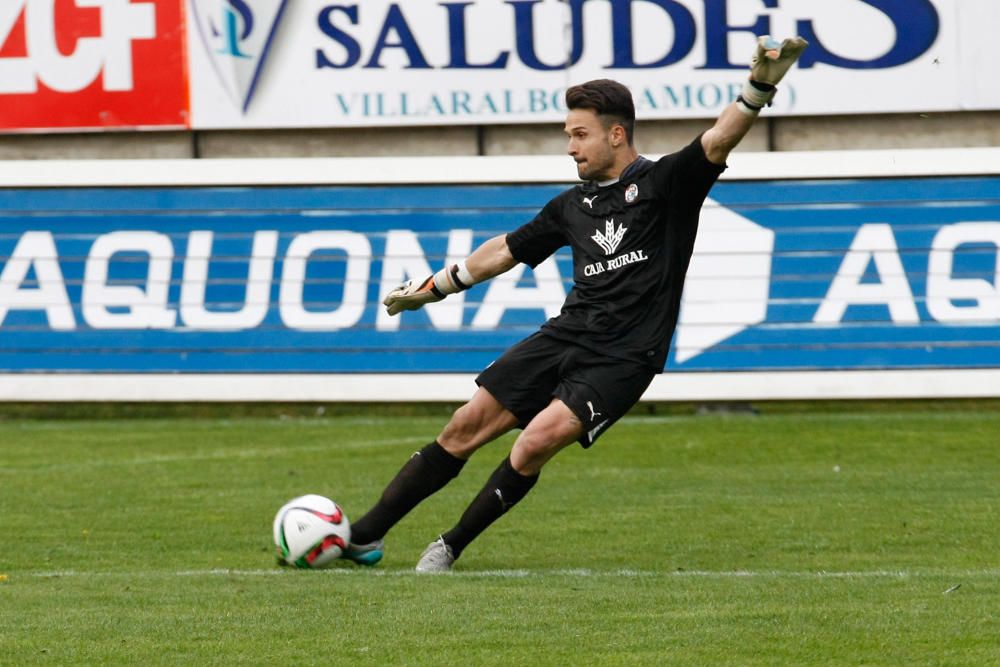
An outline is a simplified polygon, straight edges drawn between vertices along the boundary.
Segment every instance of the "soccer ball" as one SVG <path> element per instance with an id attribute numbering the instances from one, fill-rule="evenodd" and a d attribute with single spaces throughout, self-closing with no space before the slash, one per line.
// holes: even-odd
<path id="1" fill-rule="evenodd" d="M 281 507 L 274 518 L 273 535 L 279 564 L 311 569 L 326 567 L 343 554 L 350 541 L 351 533 L 349 520 L 341 508 L 331 499 L 315 494 L 309 494 L 293 499 Z"/>

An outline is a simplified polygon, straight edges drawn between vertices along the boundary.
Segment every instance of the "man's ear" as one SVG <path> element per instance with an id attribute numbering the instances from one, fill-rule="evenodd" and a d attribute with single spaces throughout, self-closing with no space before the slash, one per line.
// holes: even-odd
<path id="1" fill-rule="evenodd" d="M 619 124 L 615 124 L 611 126 L 610 135 L 610 140 L 612 147 L 617 148 L 627 143 L 627 139 L 625 130 L 623 126 Z"/>

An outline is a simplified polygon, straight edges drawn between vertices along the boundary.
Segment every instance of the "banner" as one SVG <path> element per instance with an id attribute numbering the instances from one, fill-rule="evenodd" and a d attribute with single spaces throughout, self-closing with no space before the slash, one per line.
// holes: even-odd
<path id="1" fill-rule="evenodd" d="M 563 121 L 565 88 L 593 78 L 617 78 L 632 89 L 640 119 L 713 118 L 738 96 L 758 34 L 803 35 L 812 44 L 782 84 L 770 116 L 921 112 L 1000 109 L 1000 41 L 992 34 L 1000 23 L 1000 2 L 947 0 L 475 0 L 448 2 L 425 0 L 349 0 L 336 4 L 323 0 L 8 0 L 0 1 L 0 131 L 147 128 L 212 129 L 496 124 Z"/>
<path id="2" fill-rule="evenodd" d="M 465 256 L 485 239 L 517 228 L 566 185 L 457 185 L 453 186 L 355 186 L 2 189 L 0 197 L 0 373 L 476 373 L 558 311 L 573 280 L 571 259 L 564 249 L 532 271 L 523 266 L 422 310 L 389 318 L 379 302 L 393 286 Z M 693 373 L 972 368 L 1000 368 L 1000 177 L 973 177 L 719 182 L 704 210 L 667 370 Z"/>
<path id="3" fill-rule="evenodd" d="M 453 2 L 371 0 L 333 4 L 321 0 L 190 0 L 189 33 L 193 126 L 197 128 L 490 124 L 563 121 L 565 113 L 563 95 L 567 86 L 594 78 L 614 78 L 632 88 L 639 118 L 713 118 L 740 93 L 757 35 L 804 36 L 812 44 L 783 83 L 769 115 L 884 113 L 1000 108 L 1000 44 L 993 33 L 1000 22 L 999 3 L 946 0 L 760 0 L 476 0 Z"/>
<path id="4" fill-rule="evenodd" d="M 188 126 L 188 85 L 186 74 L 184 0 L 3 0 L 0 4 L 0 131 L 17 129 L 62 130 L 94 128 L 181 127 Z"/>

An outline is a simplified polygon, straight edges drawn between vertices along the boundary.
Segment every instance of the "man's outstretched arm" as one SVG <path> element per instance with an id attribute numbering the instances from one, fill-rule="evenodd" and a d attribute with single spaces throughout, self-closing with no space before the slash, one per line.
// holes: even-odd
<path id="1" fill-rule="evenodd" d="M 739 98 L 724 110 L 713 127 L 702 135 L 702 145 L 710 162 L 723 165 L 729 154 L 748 132 L 761 109 L 769 104 L 775 93 L 777 85 L 809 44 L 800 37 L 787 39 L 780 43 L 768 36 L 760 36 L 751 60 L 749 77 Z"/>
<path id="2" fill-rule="evenodd" d="M 702 143 L 707 159 L 714 164 L 725 165 L 730 152 L 737 146 L 753 125 L 756 115 L 751 116 L 742 112 L 735 101 L 723 110 L 713 127 L 705 132 L 702 136 Z"/>
<path id="3" fill-rule="evenodd" d="M 449 266 L 422 280 L 411 280 L 391 291 L 383 301 L 389 315 L 395 315 L 405 310 L 416 310 L 426 304 L 442 300 L 445 296 L 462 291 L 475 284 L 492 278 L 513 268 L 517 263 L 510 251 L 506 241 L 506 234 L 493 237 L 481 245 L 466 259 L 456 264 Z"/>

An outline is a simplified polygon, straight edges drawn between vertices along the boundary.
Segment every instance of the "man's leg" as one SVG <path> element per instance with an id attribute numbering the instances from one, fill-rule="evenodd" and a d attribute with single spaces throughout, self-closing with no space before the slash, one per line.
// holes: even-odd
<path id="1" fill-rule="evenodd" d="M 563 448 L 579 439 L 583 432 L 583 427 L 578 417 L 559 399 L 554 400 L 530 422 L 515 442 L 510 454 L 493 473 L 485 485 L 463 514 L 456 525 L 428 547 L 417 566 L 417 571 L 424 572 L 447 571 L 468 545 L 490 525 L 527 495 L 536 482 L 542 467 Z"/>
<path id="2" fill-rule="evenodd" d="M 478 448 L 515 427 L 518 420 L 484 389 L 480 388 L 469 402 L 457 410 L 438 438 L 413 455 L 387 486 L 378 502 L 360 519 L 352 525 L 352 547 L 357 558 L 353 558 L 351 549 L 346 556 L 364 564 L 364 545 L 377 543 L 392 527 L 423 500 L 442 488 L 460 472 L 466 461 Z"/>

